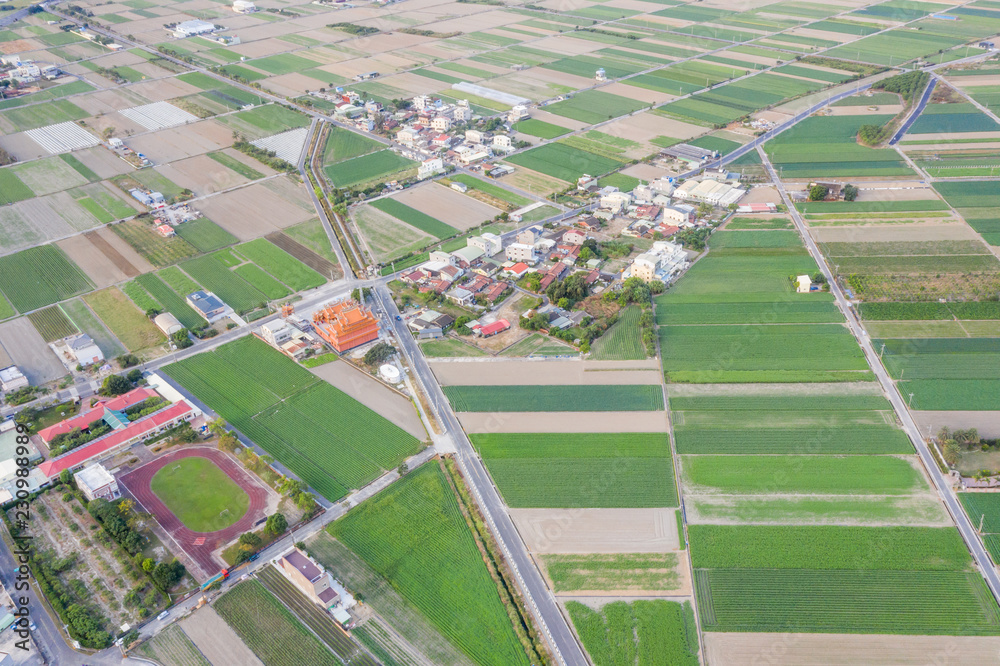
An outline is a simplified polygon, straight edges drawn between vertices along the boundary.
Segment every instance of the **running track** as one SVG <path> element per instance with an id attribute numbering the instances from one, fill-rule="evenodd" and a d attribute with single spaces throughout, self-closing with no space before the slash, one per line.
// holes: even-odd
<path id="1" fill-rule="evenodd" d="M 171 452 L 119 477 L 118 481 L 147 512 L 151 513 L 159 524 L 180 546 L 202 570 L 201 578 L 206 579 L 220 570 L 225 564 L 212 556 L 212 551 L 247 531 L 259 520 L 264 517 L 268 491 L 259 482 L 230 457 L 217 449 L 206 447 L 194 447 Z M 249 495 L 248 511 L 241 519 L 229 527 L 219 531 L 208 533 L 195 532 L 185 526 L 153 492 L 150 485 L 153 476 L 162 468 L 180 459 L 194 456 L 203 457 L 212 461 Z"/>

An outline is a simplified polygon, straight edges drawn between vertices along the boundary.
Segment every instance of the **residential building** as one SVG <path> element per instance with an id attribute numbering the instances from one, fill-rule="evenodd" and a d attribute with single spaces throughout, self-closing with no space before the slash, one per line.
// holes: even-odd
<path id="1" fill-rule="evenodd" d="M 632 199 L 630 194 L 618 191 L 614 191 L 603 194 L 600 198 L 599 203 L 600 207 L 609 209 L 614 212 L 619 212 L 631 203 Z"/>
<path id="2" fill-rule="evenodd" d="M 0 369 L 0 388 L 5 392 L 15 391 L 29 385 L 29 381 L 17 366 L 13 365 Z"/>
<path id="3" fill-rule="evenodd" d="M 465 307 L 473 305 L 475 301 L 475 294 L 467 289 L 461 287 L 457 287 L 446 294 L 447 298 L 456 304 Z"/>
<path id="4" fill-rule="evenodd" d="M 521 104 L 516 104 L 508 111 L 508 122 L 513 123 L 531 118 L 527 105 Z"/>
<path id="5" fill-rule="evenodd" d="M 326 610 L 338 604 L 340 596 L 333 586 L 332 576 L 302 552 L 295 548 L 278 559 L 279 567 L 305 596 Z"/>
<path id="6" fill-rule="evenodd" d="M 477 336 L 484 337 L 489 337 L 493 336 L 509 329 L 510 325 L 509 321 L 505 319 L 500 319 L 492 323 L 484 325 L 480 324 L 475 325 L 472 329 Z"/>
<path id="7" fill-rule="evenodd" d="M 651 250 L 636 257 L 629 269 L 630 277 L 638 277 L 645 282 L 657 280 L 668 282 L 688 266 L 687 256 L 681 246 L 668 241 L 655 241 Z"/>
<path id="8" fill-rule="evenodd" d="M 346 299 L 332 304 L 313 314 L 313 321 L 316 333 L 333 347 L 339 353 L 378 339 L 378 320 L 371 310 L 359 304 L 352 299 Z"/>
<path id="9" fill-rule="evenodd" d="M 78 365 L 87 367 L 105 360 L 104 354 L 88 334 L 83 333 L 73 335 L 50 344 L 52 349 L 67 367 L 74 367 Z"/>
<path id="10" fill-rule="evenodd" d="M 796 289 L 797 293 L 808 293 L 811 291 L 812 283 L 811 277 L 807 275 L 800 275 L 796 277 Z"/>
<path id="11" fill-rule="evenodd" d="M 510 275 L 516 280 L 520 279 L 529 272 L 529 266 L 525 263 L 519 262 L 505 268 L 504 272 Z"/>
<path id="12" fill-rule="evenodd" d="M 419 111 L 423 111 L 431 106 L 431 98 L 427 95 L 420 95 L 413 98 L 412 102 L 415 109 Z"/>
<path id="13" fill-rule="evenodd" d="M 161 237 L 168 238 L 172 237 L 176 235 L 174 228 L 167 224 L 161 224 L 156 226 L 156 231 Z"/>
<path id="14" fill-rule="evenodd" d="M 470 144 L 480 144 L 483 140 L 484 136 L 482 132 L 478 130 L 474 130 L 470 129 L 465 131 L 464 137 L 466 142 Z"/>
<path id="15" fill-rule="evenodd" d="M 696 211 L 695 207 L 687 204 L 678 204 L 671 206 L 667 206 L 662 209 L 662 214 L 664 222 L 671 222 L 675 224 L 688 223 L 694 223 L 696 216 Z"/>
<path id="16" fill-rule="evenodd" d="M 507 246 L 505 250 L 505 257 L 508 261 L 521 262 L 529 264 L 533 264 L 537 262 L 534 246 L 518 242 Z"/>
<path id="17" fill-rule="evenodd" d="M 437 329 L 443 332 L 455 322 L 455 318 L 450 315 L 431 310 L 426 310 L 408 322 L 408 327 L 415 331 L 419 332 L 432 329 Z"/>
<path id="18" fill-rule="evenodd" d="M 472 236 L 467 239 L 467 245 L 481 249 L 485 255 L 492 256 L 500 252 L 502 248 L 502 240 L 500 236 L 490 232 L 486 232 L 478 236 Z"/>
<path id="19" fill-rule="evenodd" d="M 116 480 L 101 463 L 97 463 L 86 467 L 73 475 L 77 487 L 90 502 L 96 499 L 114 500 L 120 496 L 118 485 Z"/>
<path id="20" fill-rule="evenodd" d="M 418 168 L 418 178 L 427 178 L 443 171 L 444 169 L 443 160 L 439 157 L 435 157 L 423 161 Z"/>
<path id="21" fill-rule="evenodd" d="M 517 243 L 533 246 L 541 236 L 542 232 L 542 227 L 538 226 L 534 226 L 521 230 L 518 234 L 516 238 Z"/>
<path id="22" fill-rule="evenodd" d="M 472 110 L 467 106 L 456 106 L 452 112 L 452 119 L 457 123 L 470 121 L 472 117 Z"/>
<path id="23" fill-rule="evenodd" d="M 636 277 L 647 283 L 655 280 L 657 272 L 659 268 L 660 258 L 658 254 L 648 253 L 642 253 L 633 260 L 631 267 L 631 277 Z"/>
<path id="24" fill-rule="evenodd" d="M 228 315 L 232 310 L 213 293 L 202 290 L 199 290 L 187 295 L 186 302 L 192 307 L 210 324 Z"/>
<path id="25" fill-rule="evenodd" d="M 585 232 L 575 229 L 569 229 L 562 234 L 561 241 L 566 244 L 575 245 L 582 245 L 585 241 L 587 237 Z"/>
<path id="26" fill-rule="evenodd" d="M 492 148 L 496 151 L 507 152 L 512 149 L 512 145 L 510 136 L 504 135 L 495 135 L 492 140 Z"/>
<path id="27" fill-rule="evenodd" d="M 437 116 L 432 119 L 430 124 L 433 129 L 439 132 L 446 132 L 451 129 L 452 121 L 448 118 L 444 116 Z"/>
<path id="28" fill-rule="evenodd" d="M 468 187 L 465 183 L 457 182 L 457 181 L 450 184 L 451 189 L 463 193 L 467 192 Z"/>
<path id="29" fill-rule="evenodd" d="M 396 140 L 400 143 L 407 146 L 413 146 L 419 134 L 419 130 L 413 127 L 405 127 L 397 132 L 396 136 Z"/>
<path id="30" fill-rule="evenodd" d="M 167 311 L 156 316 L 153 320 L 154 324 L 166 335 L 169 336 L 184 329 L 184 328 L 177 318 L 172 314 Z"/>
<path id="31" fill-rule="evenodd" d="M 479 247 L 470 244 L 451 253 L 459 262 L 459 266 L 464 267 L 468 267 L 485 254 L 484 250 Z"/>

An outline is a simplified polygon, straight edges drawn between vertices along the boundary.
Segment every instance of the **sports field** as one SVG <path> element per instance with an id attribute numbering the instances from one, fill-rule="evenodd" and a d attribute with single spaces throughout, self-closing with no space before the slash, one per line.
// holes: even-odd
<path id="1" fill-rule="evenodd" d="M 249 497 L 232 479 L 207 458 L 197 457 L 185 457 L 159 470 L 151 480 L 151 489 L 181 521 L 186 527 L 196 532 L 214 532 L 228 527 L 243 517 L 249 506 Z"/>

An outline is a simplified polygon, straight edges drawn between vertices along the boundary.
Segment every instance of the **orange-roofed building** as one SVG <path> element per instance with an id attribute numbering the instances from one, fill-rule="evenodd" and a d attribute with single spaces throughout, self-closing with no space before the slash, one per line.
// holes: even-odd
<path id="1" fill-rule="evenodd" d="M 369 309 L 362 306 L 352 299 L 346 299 L 314 313 L 313 320 L 317 334 L 340 353 L 374 340 L 378 339 L 378 320 Z"/>

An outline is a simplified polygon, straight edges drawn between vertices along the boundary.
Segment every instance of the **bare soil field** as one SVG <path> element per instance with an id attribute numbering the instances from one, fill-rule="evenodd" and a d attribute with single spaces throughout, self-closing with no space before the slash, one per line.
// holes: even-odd
<path id="1" fill-rule="evenodd" d="M 408 225 L 401 223 L 391 216 L 369 205 L 364 205 L 351 209 L 350 216 L 363 238 L 365 247 L 369 249 L 375 262 L 383 262 L 429 245 L 436 240 L 433 236 Z"/>
<path id="2" fill-rule="evenodd" d="M 942 666 L 976 665 L 994 662 L 1000 649 L 1000 637 L 899 636 L 895 635 L 823 634 L 747 633 L 727 633 L 705 632 L 704 637 L 706 663 L 710 666 L 723 666 L 731 664 L 756 664 L 772 666 L 851 666 L 865 663 L 889 666 L 924 666 L 930 664 Z"/>
<path id="3" fill-rule="evenodd" d="M 599 88 L 600 91 L 644 102 L 650 105 L 658 105 L 676 99 L 677 95 L 666 92 L 649 89 L 631 85 L 621 82 L 615 82 Z"/>
<path id="4" fill-rule="evenodd" d="M 282 75 L 268 78 L 261 84 L 268 89 L 280 95 L 288 97 L 297 97 L 302 95 L 309 91 L 314 91 L 327 86 L 328 82 L 323 80 L 296 73 Z"/>
<path id="5" fill-rule="evenodd" d="M 147 99 L 136 91 L 132 91 L 126 96 L 124 88 L 116 90 L 100 90 L 90 94 L 74 97 L 72 101 L 76 105 L 95 116 L 99 114 L 108 114 L 137 105 L 137 101 Z M 146 130 L 140 125 L 132 125 L 125 117 L 115 116 L 116 121 L 120 118 L 122 123 L 120 126 L 123 131 L 137 127 L 140 133 Z M 92 72 L 86 71 L 87 77 L 96 76 Z M 148 103 L 143 101 L 138 104 Z"/>
<path id="6" fill-rule="evenodd" d="M 521 433 L 525 432 L 546 433 L 584 433 L 667 432 L 667 421 L 665 412 L 508 412 L 498 413 L 476 412 L 464 412 L 457 415 L 464 429 L 470 433 Z"/>
<path id="7" fill-rule="evenodd" d="M 27 318 L 22 317 L 0 324 L 0 345 L 26 376 L 32 385 L 40 385 L 66 375 L 66 369 Z"/>
<path id="8" fill-rule="evenodd" d="M 463 231 L 478 225 L 500 214 L 500 210 L 435 182 L 431 182 L 406 190 L 395 198 L 400 202 Z"/>
<path id="9" fill-rule="evenodd" d="M 537 195 L 544 196 L 555 192 L 564 190 L 567 186 L 567 182 L 517 165 L 513 174 L 503 177 L 504 182 Z"/>
<path id="10" fill-rule="evenodd" d="M 138 275 L 139 271 L 130 264 L 120 267 L 115 262 L 108 259 L 92 241 L 89 234 L 74 236 L 60 241 L 56 244 L 67 253 L 70 259 L 76 263 L 99 289 L 112 285 Z M 99 238 L 95 233 L 94 238 Z"/>
<path id="11" fill-rule="evenodd" d="M 874 113 L 883 114 L 890 114 L 894 115 L 900 113 L 904 107 L 900 105 L 874 105 L 870 106 L 836 106 L 830 107 L 831 111 L 830 116 L 859 116 L 870 115 Z"/>
<path id="12" fill-rule="evenodd" d="M 105 226 L 90 233 L 91 240 L 97 248 L 102 248 L 110 256 L 120 255 L 140 273 L 145 273 L 154 270 L 153 266 L 131 246 L 115 233 Z"/>
<path id="13" fill-rule="evenodd" d="M 656 553 L 676 551 L 679 546 L 675 509 L 587 509 L 509 509 L 510 515 L 530 551 L 534 554 L 567 553 L 575 554 L 594 553 Z"/>
<path id="14" fill-rule="evenodd" d="M 23 132 L 18 133 L 8 134 L 0 133 L 0 147 L 15 157 L 20 161 L 24 161 L 44 157 L 50 154 L 36 142 Z M 9 131 L 14 128 L 7 122 L 0 120 L 0 130 L 4 130 L 3 124 L 9 125 L 5 131 Z"/>
<path id="15" fill-rule="evenodd" d="M 518 359 L 484 361 L 430 360 L 431 368 L 441 385 L 640 385 L 659 384 L 662 378 L 659 369 L 651 368 L 649 361 L 553 361 Z"/>
<path id="16" fill-rule="evenodd" d="M 857 202 L 888 201 L 915 201 L 931 199 L 939 199 L 938 195 L 928 184 L 920 182 L 895 183 L 887 182 L 869 182 L 859 190 Z"/>
<path id="17" fill-rule="evenodd" d="M 144 153 L 157 163 L 171 162 L 228 146 L 232 143 L 232 130 L 212 120 L 206 120 L 131 138 L 128 143 L 133 150 Z"/>
<path id="18" fill-rule="evenodd" d="M 650 181 L 666 176 L 670 176 L 675 173 L 671 170 L 645 163 L 640 163 L 628 167 L 622 170 L 623 174 L 635 177 L 641 180 Z"/>
<path id="19" fill-rule="evenodd" d="M 307 220 L 312 217 L 301 208 L 279 196 L 263 184 L 258 183 L 247 187 L 210 197 L 198 202 L 198 208 L 209 218 L 242 240 L 249 240 Z"/>
<path id="20" fill-rule="evenodd" d="M 204 154 L 193 157 L 162 166 L 157 169 L 161 174 L 181 187 L 191 189 L 197 197 L 215 193 L 250 182 L 250 180 Z"/>
<path id="21" fill-rule="evenodd" d="M 81 151 L 76 151 L 73 155 L 102 178 L 108 178 L 133 171 L 130 165 L 102 146 L 98 146 Z M 111 191 L 118 191 L 116 188 Z"/>
<path id="22" fill-rule="evenodd" d="M 770 186 L 755 186 L 740 200 L 739 204 L 762 203 L 780 203 L 781 198 L 774 187 Z"/>
<path id="23" fill-rule="evenodd" d="M 617 120 L 601 127 L 602 132 L 639 142 L 643 142 L 660 135 L 681 139 L 686 139 L 700 135 L 705 132 L 705 128 L 645 112 Z M 629 89 L 636 89 L 630 85 Z"/>
<path id="24" fill-rule="evenodd" d="M 978 234 L 970 227 L 964 224 L 941 224 L 939 219 L 920 224 L 901 224 L 846 227 L 815 227 L 810 229 L 810 233 L 817 242 L 871 242 L 916 241 L 975 240 L 979 240 Z"/>
<path id="25" fill-rule="evenodd" d="M 204 606 L 180 622 L 180 626 L 207 659 L 215 666 L 264 666 L 261 662 L 211 606 Z"/>
<path id="26" fill-rule="evenodd" d="M 367 374 L 345 361 L 337 361 L 309 369 L 312 373 L 331 384 L 356 400 L 397 425 L 418 439 L 424 440 L 429 437 L 411 401 Z"/>
<path id="27" fill-rule="evenodd" d="M 994 411 L 912 411 L 913 417 L 923 433 L 929 429 L 931 433 L 936 433 L 943 427 L 948 427 L 952 429 L 961 429 L 976 428 L 982 438 L 995 438 L 1000 437 L 1000 412 Z"/>
<path id="28" fill-rule="evenodd" d="M 201 90 L 197 87 L 175 78 L 166 78 L 153 81 L 142 81 L 130 86 L 130 90 L 148 99 L 152 102 L 167 100 L 196 93 Z"/>

